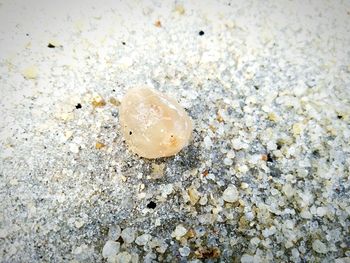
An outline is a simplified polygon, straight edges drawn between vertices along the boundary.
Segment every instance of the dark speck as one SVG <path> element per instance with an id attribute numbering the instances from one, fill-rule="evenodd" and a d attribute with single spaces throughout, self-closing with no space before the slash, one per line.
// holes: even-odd
<path id="1" fill-rule="evenodd" d="M 79 102 L 75 107 L 77 109 L 83 108 L 82 107 L 82 106 Z"/>
<path id="2" fill-rule="evenodd" d="M 199 31 L 199 35 L 201 36 L 204 35 L 204 31 L 200 30 L 202 31 Z"/>
<path id="3" fill-rule="evenodd" d="M 255 90 L 259 90 L 259 86 L 255 85 L 254 86 Z"/>
<path id="4" fill-rule="evenodd" d="M 320 154 L 319 150 L 315 149 L 317 150 L 313 150 L 312 155 L 316 158 L 320 158 Z"/>
<path id="5" fill-rule="evenodd" d="M 281 142 L 277 142 L 277 150 L 280 150 L 282 147 L 282 143 Z"/>
<path id="6" fill-rule="evenodd" d="M 343 119 L 343 116 L 341 115 L 337 115 L 338 120 L 339 119 Z"/>
<path id="7" fill-rule="evenodd" d="M 147 204 L 147 208 L 152 209 L 154 209 L 156 207 L 156 203 L 152 201 L 151 201 Z"/>
<path id="8" fill-rule="evenodd" d="M 126 42 L 122 42 L 122 45 L 126 45 Z"/>
<path id="9" fill-rule="evenodd" d="M 49 43 L 48 46 L 50 48 L 55 48 L 56 46 L 51 43 Z"/>
<path id="10" fill-rule="evenodd" d="M 129 135 L 132 135 L 132 131 L 129 131 Z"/>
<path id="11" fill-rule="evenodd" d="M 273 159 L 270 153 L 268 153 L 267 156 L 267 162 L 273 162 Z"/>

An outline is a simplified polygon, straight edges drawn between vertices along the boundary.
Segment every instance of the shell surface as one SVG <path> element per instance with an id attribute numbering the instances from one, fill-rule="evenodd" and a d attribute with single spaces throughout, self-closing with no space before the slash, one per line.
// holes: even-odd
<path id="1" fill-rule="evenodd" d="M 177 153 L 189 143 L 192 132 L 192 120 L 178 102 L 166 95 L 148 87 L 141 87 L 139 88 L 133 88 L 128 91 L 122 100 L 120 107 L 120 123 L 123 135 L 127 143 L 131 150 L 140 156 L 150 159 L 171 156 Z"/>

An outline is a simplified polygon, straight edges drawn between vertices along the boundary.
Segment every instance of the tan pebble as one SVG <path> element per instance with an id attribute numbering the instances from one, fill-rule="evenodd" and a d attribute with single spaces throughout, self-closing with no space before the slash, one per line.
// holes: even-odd
<path id="1" fill-rule="evenodd" d="M 160 21 L 161 20 L 157 20 L 154 25 L 157 27 L 161 27 L 162 25 Z"/>
<path id="2" fill-rule="evenodd" d="M 190 199 L 191 205 L 195 205 L 198 201 L 200 199 L 200 195 L 198 191 L 195 188 L 191 187 L 188 190 L 188 194 Z"/>
<path id="3" fill-rule="evenodd" d="M 106 145 L 100 142 L 96 142 L 95 147 L 96 149 L 100 149 L 106 146 Z"/>
<path id="4" fill-rule="evenodd" d="M 144 87 L 140 88 L 133 88 L 129 90 L 122 100 L 120 108 L 120 122 L 123 135 L 127 143 L 131 150 L 140 156 L 150 159 L 171 156 L 176 154 L 182 149 L 189 144 L 192 132 L 192 121 L 184 109 L 172 98 L 153 89 Z"/>
<path id="5" fill-rule="evenodd" d="M 119 101 L 116 99 L 112 97 L 109 99 L 109 101 L 110 103 L 115 106 L 119 106 L 120 105 L 120 101 Z"/>
<path id="6" fill-rule="evenodd" d="M 154 164 L 154 163 L 150 166 L 152 167 L 151 176 L 152 179 L 159 179 L 163 177 L 164 176 L 164 172 L 165 164 Z"/>
<path id="7" fill-rule="evenodd" d="M 23 76 L 27 79 L 36 79 L 38 75 L 38 70 L 36 66 L 31 66 L 24 69 L 23 74 Z"/>
<path id="8" fill-rule="evenodd" d="M 93 97 L 92 106 L 95 108 L 102 107 L 106 105 L 106 103 L 104 99 L 102 97 L 98 96 L 94 98 Z"/>
<path id="9" fill-rule="evenodd" d="M 185 10 L 183 6 L 181 5 L 176 5 L 175 10 L 177 12 L 181 15 L 183 15 L 185 12 Z"/>

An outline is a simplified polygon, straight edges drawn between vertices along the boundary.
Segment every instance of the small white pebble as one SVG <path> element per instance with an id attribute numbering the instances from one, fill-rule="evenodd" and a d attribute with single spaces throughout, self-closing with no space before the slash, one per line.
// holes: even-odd
<path id="1" fill-rule="evenodd" d="M 231 186 L 228 186 L 224 192 L 222 197 L 224 201 L 229 202 L 233 202 L 237 201 L 239 196 L 238 193 L 237 188 L 233 185 L 229 185 Z"/>
<path id="2" fill-rule="evenodd" d="M 144 246 L 145 245 L 151 240 L 152 236 L 148 234 L 144 234 L 136 238 L 135 243 L 141 246 Z"/>
<path id="3" fill-rule="evenodd" d="M 248 184 L 244 182 L 240 184 L 242 185 L 240 187 L 243 189 L 247 189 L 249 186 L 249 184 Z"/>
<path id="4" fill-rule="evenodd" d="M 116 240 L 120 237 L 121 233 L 121 229 L 119 225 L 114 225 L 116 226 L 111 226 L 109 229 L 108 234 L 108 238 L 111 240 Z"/>
<path id="5" fill-rule="evenodd" d="M 69 150 L 73 153 L 78 153 L 79 152 L 79 148 L 78 145 L 77 145 L 73 143 L 72 142 L 69 146 Z"/>
<path id="6" fill-rule="evenodd" d="M 239 150 L 243 148 L 244 145 L 243 144 L 240 140 L 236 138 L 237 139 L 233 139 L 232 142 L 232 146 L 235 150 Z"/>
<path id="7" fill-rule="evenodd" d="M 256 262 L 253 256 L 247 254 L 243 254 L 241 258 L 241 263 L 252 263 Z"/>
<path id="8" fill-rule="evenodd" d="M 318 207 L 316 211 L 317 211 L 317 215 L 321 217 L 324 217 L 322 216 L 326 215 L 327 211 L 327 208 L 325 207 Z"/>
<path id="9" fill-rule="evenodd" d="M 313 250 L 317 252 L 318 253 L 322 254 L 326 254 L 328 251 L 327 246 L 319 240 L 318 239 L 313 241 L 312 246 Z"/>
<path id="10" fill-rule="evenodd" d="M 110 240 L 108 240 L 104 246 L 102 251 L 102 255 L 104 258 L 108 258 L 111 257 L 116 256 L 119 251 L 120 247 L 120 243 Z"/>
<path id="11" fill-rule="evenodd" d="M 243 174 L 248 172 L 249 170 L 248 166 L 246 165 L 242 165 L 238 167 L 239 172 L 243 173 Z"/>
<path id="12" fill-rule="evenodd" d="M 232 159 L 226 158 L 224 160 L 224 164 L 229 166 L 230 165 L 234 164 L 233 163 Z"/>
<path id="13" fill-rule="evenodd" d="M 116 256 L 115 261 L 117 263 L 129 263 L 131 262 L 131 258 L 132 258 L 130 254 L 127 252 L 125 251 L 120 253 Z"/>
<path id="14" fill-rule="evenodd" d="M 126 228 L 122 231 L 121 236 L 123 238 L 124 242 L 128 243 L 132 243 L 135 239 L 135 230 L 131 228 Z"/>
<path id="15" fill-rule="evenodd" d="M 204 143 L 205 147 L 209 149 L 213 145 L 211 140 L 209 136 L 206 136 L 204 139 Z"/>
<path id="16" fill-rule="evenodd" d="M 294 191 L 293 187 L 289 184 L 285 184 L 282 188 L 282 190 L 287 197 L 290 198 L 294 195 Z"/>
<path id="17" fill-rule="evenodd" d="M 177 225 L 173 233 L 172 234 L 173 237 L 180 238 L 186 234 L 187 233 L 187 229 L 181 224 Z"/>
<path id="18" fill-rule="evenodd" d="M 186 257 L 190 254 L 190 248 L 188 247 L 181 247 L 183 248 L 179 248 L 179 252 L 181 256 Z"/>
<path id="19" fill-rule="evenodd" d="M 200 205 L 204 205 L 207 204 L 208 199 L 207 196 L 208 195 L 204 195 L 200 198 L 199 203 Z"/>
<path id="20" fill-rule="evenodd" d="M 235 156 L 235 152 L 232 150 L 231 150 L 227 152 L 227 158 L 233 159 Z"/>
<path id="21" fill-rule="evenodd" d="M 84 225 L 84 221 L 80 219 L 79 219 L 75 221 L 75 225 L 78 229 L 82 227 Z"/>
<path id="22" fill-rule="evenodd" d="M 260 243 L 260 239 L 256 237 L 255 237 L 251 239 L 250 242 L 252 245 L 256 246 Z"/>

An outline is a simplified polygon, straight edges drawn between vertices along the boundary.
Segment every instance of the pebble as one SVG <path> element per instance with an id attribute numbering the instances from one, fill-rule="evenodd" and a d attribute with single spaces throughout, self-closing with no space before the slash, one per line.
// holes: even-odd
<path id="1" fill-rule="evenodd" d="M 189 247 L 181 247 L 180 249 L 179 247 L 179 252 L 181 256 L 185 257 L 189 256 L 191 251 Z"/>
<path id="2" fill-rule="evenodd" d="M 172 156 L 176 154 L 183 148 L 189 144 L 193 127 L 192 121 L 187 113 L 175 99 L 154 89 L 146 87 L 132 88 L 128 90 L 121 103 L 120 108 L 120 122 L 121 128 L 124 138 L 132 151 L 142 157 L 150 159 Z"/>
<path id="3" fill-rule="evenodd" d="M 223 193 L 223 195 L 222 197 L 224 201 L 229 202 L 236 202 L 238 200 L 239 196 L 239 194 L 237 188 L 233 185 L 231 185 L 227 187 Z"/>
<path id="4" fill-rule="evenodd" d="M 188 190 L 188 194 L 190 199 L 191 205 L 195 205 L 198 201 L 200 198 L 200 194 L 195 188 L 191 187 Z"/>
<path id="5" fill-rule="evenodd" d="M 224 160 L 224 164 L 229 166 L 230 165 L 234 164 L 233 163 L 233 160 L 229 158 L 225 158 Z"/>
<path id="6" fill-rule="evenodd" d="M 38 75 L 38 70 L 36 66 L 30 66 L 26 68 L 25 68 L 23 72 L 23 76 L 27 79 L 36 79 Z"/>
<path id="7" fill-rule="evenodd" d="M 71 152 L 77 154 L 75 153 L 79 153 L 79 146 L 73 143 L 72 142 L 69 146 L 69 149 Z"/>
<path id="8" fill-rule="evenodd" d="M 185 235 L 187 233 L 187 229 L 181 224 L 179 224 L 179 226 L 178 224 L 172 234 L 172 236 L 178 239 Z"/>
<path id="9" fill-rule="evenodd" d="M 108 234 L 108 238 L 111 240 L 116 240 L 120 237 L 121 233 L 121 229 L 119 225 L 114 225 L 109 228 Z"/>
<path id="10" fill-rule="evenodd" d="M 322 254 L 326 254 L 328 251 L 327 246 L 319 240 L 318 239 L 313 241 L 312 246 L 313 250 L 317 252 L 318 253 Z"/>
<path id="11" fill-rule="evenodd" d="M 325 216 L 327 213 L 327 208 L 325 207 L 318 207 L 317 210 L 317 215 L 321 217 Z"/>
<path id="12" fill-rule="evenodd" d="M 135 241 L 135 243 L 141 246 L 147 245 L 146 244 L 151 240 L 152 236 L 149 234 L 145 234 L 138 236 Z"/>
<path id="13" fill-rule="evenodd" d="M 116 256 L 119 251 L 120 247 L 120 243 L 110 240 L 108 240 L 104 246 L 102 251 L 102 255 L 104 258 L 108 258 L 111 257 Z"/>
<path id="14" fill-rule="evenodd" d="M 136 234 L 135 230 L 132 228 L 126 228 L 121 232 L 121 236 L 124 242 L 127 243 L 131 243 L 135 240 Z"/>
<path id="15" fill-rule="evenodd" d="M 116 258 L 115 262 L 118 263 L 130 263 L 132 259 L 132 256 L 127 252 L 126 251 L 119 253 L 116 257 Z"/>

